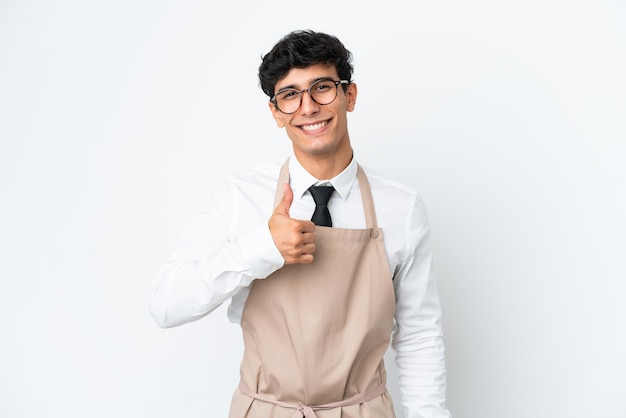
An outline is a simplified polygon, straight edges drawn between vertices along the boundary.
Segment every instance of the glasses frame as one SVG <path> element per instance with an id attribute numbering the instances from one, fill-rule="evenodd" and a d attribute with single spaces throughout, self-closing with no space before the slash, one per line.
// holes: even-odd
<path id="1" fill-rule="evenodd" d="M 277 110 L 284 114 L 293 114 L 297 112 L 302 105 L 303 93 L 306 92 L 308 93 L 310 98 L 317 104 L 322 106 L 330 104 L 336 99 L 338 92 L 338 88 L 339 84 L 346 85 L 352 84 L 349 80 L 334 80 L 331 78 L 322 78 L 314 82 L 307 88 L 299 90 L 292 88 L 288 88 L 278 91 L 270 100 L 271 103 L 273 103 Z M 335 96 L 330 102 L 323 104 L 318 102 L 311 93 L 311 88 L 318 83 L 323 81 L 332 81 L 335 85 Z M 277 96 L 286 91 L 293 91 L 298 93 L 299 95 L 300 102 L 297 108 L 292 112 L 286 112 L 281 109 L 280 108 L 277 103 Z"/>

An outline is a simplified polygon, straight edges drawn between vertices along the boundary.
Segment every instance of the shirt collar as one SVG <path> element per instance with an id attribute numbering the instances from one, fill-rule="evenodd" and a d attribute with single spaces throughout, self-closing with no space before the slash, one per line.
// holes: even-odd
<path id="1" fill-rule="evenodd" d="M 330 182 L 335 189 L 335 192 L 345 200 L 348 196 L 350 190 L 356 178 L 357 170 L 357 163 L 354 157 L 346 168 L 336 176 L 331 179 L 318 179 L 311 175 L 298 161 L 293 152 L 289 160 L 290 184 L 295 196 L 302 198 L 310 186 Z"/>

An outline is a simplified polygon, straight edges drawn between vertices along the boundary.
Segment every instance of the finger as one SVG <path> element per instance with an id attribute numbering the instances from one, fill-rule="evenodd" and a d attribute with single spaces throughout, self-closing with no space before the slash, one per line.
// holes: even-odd
<path id="1" fill-rule="evenodd" d="M 289 262 L 286 263 L 288 264 L 309 264 L 313 262 L 314 258 L 313 254 L 300 254 L 300 255 Z"/>
<path id="2" fill-rule="evenodd" d="M 305 264 L 312 263 L 314 259 L 314 255 L 310 253 L 301 253 L 297 255 L 292 257 L 285 257 L 285 264 Z"/>
<path id="3" fill-rule="evenodd" d="M 314 233 L 316 228 L 316 226 L 313 222 L 309 221 L 301 221 L 301 232 L 304 233 Z"/>
<path id="4" fill-rule="evenodd" d="M 293 192 L 289 184 L 285 183 L 283 188 L 284 190 L 283 196 L 276 209 L 279 212 L 289 216 L 290 207 L 293 201 Z"/>
<path id="5" fill-rule="evenodd" d="M 314 260 L 314 256 L 311 254 L 303 254 L 299 260 L 298 263 L 301 264 L 309 264 L 313 262 Z"/>
<path id="6" fill-rule="evenodd" d="M 316 234 L 307 232 L 308 233 L 302 233 L 301 239 L 303 244 L 307 244 L 314 243 L 315 241 L 315 235 Z"/>
<path id="7" fill-rule="evenodd" d="M 313 243 L 307 243 L 302 246 L 302 255 L 313 254 L 315 254 L 314 253 L 316 249 L 316 245 Z"/>

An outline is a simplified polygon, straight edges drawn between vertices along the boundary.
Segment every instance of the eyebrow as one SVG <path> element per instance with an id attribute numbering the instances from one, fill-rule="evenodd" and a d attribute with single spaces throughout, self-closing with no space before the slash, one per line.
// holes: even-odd
<path id="1" fill-rule="evenodd" d="M 325 80 L 329 80 L 334 81 L 333 77 L 327 76 L 322 76 L 324 77 L 319 77 L 312 80 L 310 82 L 308 86 L 310 87 L 310 86 L 319 81 Z M 283 91 L 290 89 L 301 90 L 297 85 L 293 84 L 282 87 L 275 93 L 277 94 Z"/>

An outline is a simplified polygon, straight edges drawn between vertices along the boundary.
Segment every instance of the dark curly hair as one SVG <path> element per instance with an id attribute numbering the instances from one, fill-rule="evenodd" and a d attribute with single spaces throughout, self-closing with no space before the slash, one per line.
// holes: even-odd
<path id="1" fill-rule="evenodd" d="M 352 62 L 352 55 L 336 36 L 310 30 L 296 30 L 283 37 L 262 59 L 258 74 L 261 88 L 268 97 L 273 97 L 276 83 L 282 78 L 293 68 L 304 68 L 317 64 L 325 64 L 336 68 L 339 78 L 352 82 L 353 67 Z"/>

